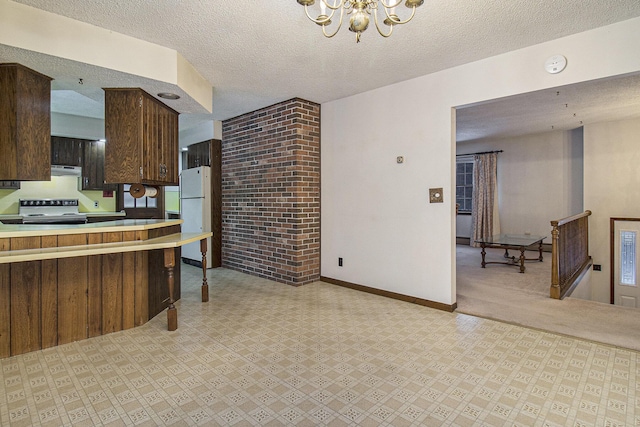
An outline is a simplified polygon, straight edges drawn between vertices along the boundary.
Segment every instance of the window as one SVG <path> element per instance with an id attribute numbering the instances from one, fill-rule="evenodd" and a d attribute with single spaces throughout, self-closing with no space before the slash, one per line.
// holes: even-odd
<path id="1" fill-rule="evenodd" d="M 474 164 L 473 159 L 469 157 L 457 159 L 456 170 L 456 202 L 459 206 L 458 212 L 463 213 L 471 213 L 472 209 L 473 183 L 473 166 Z"/>
<path id="2" fill-rule="evenodd" d="M 126 183 L 123 188 L 123 192 L 124 208 L 157 208 L 157 199 L 145 196 L 140 198 L 135 198 L 129 193 L 130 185 Z"/>
<path id="3" fill-rule="evenodd" d="M 636 286 L 636 231 L 630 231 L 620 230 L 620 245 L 621 243 L 620 258 L 620 285 Z"/>

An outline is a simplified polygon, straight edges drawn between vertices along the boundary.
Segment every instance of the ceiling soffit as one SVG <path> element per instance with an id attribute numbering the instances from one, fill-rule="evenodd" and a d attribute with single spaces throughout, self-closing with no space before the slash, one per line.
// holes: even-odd
<path id="1" fill-rule="evenodd" d="M 0 1 L 0 53 L 3 63 L 19 57 L 18 62 L 62 82 L 61 86 L 66 86 L 70 76 L 75 75 L 74 81 L 82 78 L 89 88 L 98 81 L 102 87 L 112 86 L 117 87 L 141 87 L 153 95 L 157 94 L 156 88 L 161 86 L 160 92 L 173 92 L 181 96 L 182 102 L 172 103 L 171 107 L 182 113 L 210 113 L 212 105 L 212 86 L 179 53 L 171 49 L 69 18 L 13 2 Z"/>

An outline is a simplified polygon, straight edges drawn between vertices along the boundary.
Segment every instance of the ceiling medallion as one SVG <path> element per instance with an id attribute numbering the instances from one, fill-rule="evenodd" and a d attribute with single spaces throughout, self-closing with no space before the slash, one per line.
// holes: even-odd
<path id="1" fill-rule="evenodd" d="M 405 6 L 411 10 L 410 16 L 403 20 L 396 14 L 396 7 L 400 6 L 403 0 L 390 0 L 390 4 L 385 3 L 384 0 L 334 0 L 332 4 L 329 0 L 319 0 L 320 12 L 316 18 L 312 17 L 309 11 L 309 6 L 315 5 L 315 0 L 296 0 L 299 4 L 304 6 L 307 17 L 316 24 L 322 27 L 323 34 L 328 38 L 333 37 L 340 29 L 342 25 L 344 15 L 351 15 L 349 22 L 349 30 L 356 33 L 356 42 L 359 42 L 361 33 L 367 29 L 372 15 L 377 30 L 380 35 L 384 37 L 389 37 L 392 33 L 394 26 L 407 23 L 414 17 L 416 8 L 422 5 L 425 0 L 405 0 Z M 334 32 L 327 32 L 327 27 L 331 25 L 334 15 L 338 10 L 340 11 L 339 20 L 337 27 Z M 383 31 L 379 25 L 377 11 L 384 11 L 385 18 L 382 23 L 389 27 L 387 32 Z"/>

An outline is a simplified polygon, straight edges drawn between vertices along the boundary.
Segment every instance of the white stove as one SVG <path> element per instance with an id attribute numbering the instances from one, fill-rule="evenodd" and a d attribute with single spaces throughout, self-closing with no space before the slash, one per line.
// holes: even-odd
<path id="1" fill-rule="evenodd" d="M 72 224 L 87 223 L 87 218 L 84 213 L 79 213 L 79 203 L 78 199 L 20 199 L 19 214 L 22 218 L 23 224 L 49 224 L 53 223 L 64 224 Z"/>

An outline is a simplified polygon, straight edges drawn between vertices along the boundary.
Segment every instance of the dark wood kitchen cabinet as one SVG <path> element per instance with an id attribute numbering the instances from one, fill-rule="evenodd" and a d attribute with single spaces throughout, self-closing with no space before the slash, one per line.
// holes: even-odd
<path id="1" fill-rule="evenodd" d="M 0 181 L 0 189 L 20 189 L 20 181 Z"/>
<path id="2" fill-rule="evenodd" d="M 51 139 L 51 164 L 54 165 L 77 166 L 82 166 L 82 159 L 84 147 L 86 140 L 71 138 L 52 136 Z"/>
<path id="3" fill-rule="evenodd" d="M 107 183 L 163 185 L 178 185 L 178 113 L 139 88 L 105 88 L 105 134 L 107 139 L 105 157 L 105 179 Z"/>
<path id="4" fill-rule="evenodd" d="M 94 141 L 86 140 L 83 144 L 82 167 L 82 190 L 109 190 L 113 191 L 117 190 L 117 184 L 105 184 L 105 143 L 101 141 Z"/>
<path id="5" fill-rule="evenodd" d="M 56 165 L 75 166 L 80 166 L 82 170 L 81 184 L 78 189 L 85 190 L 116 190 L 118 186 L 114 184 L 110 185 L 104 183 L 105 143 L 101 141 L 53 136 L 51 138 L 51 163 Z"/>
<path id="6" fill-rule="evenodd" d="M 199 143 L 193 144 L 188 146 L 187 155 L 187 168 L 194 168 L 202 166 L 211 166 L 210 155 L 211 145 L 211 141 L 204 141 Z"/>
<path id="7" fill-rule="evenodd" d="M 51 179 L 50 158 L 50 137 L 51 129 L 50 114 L 51 78 L 18 64 L 0 64 L 0 180 L 41 181 Z"/>

